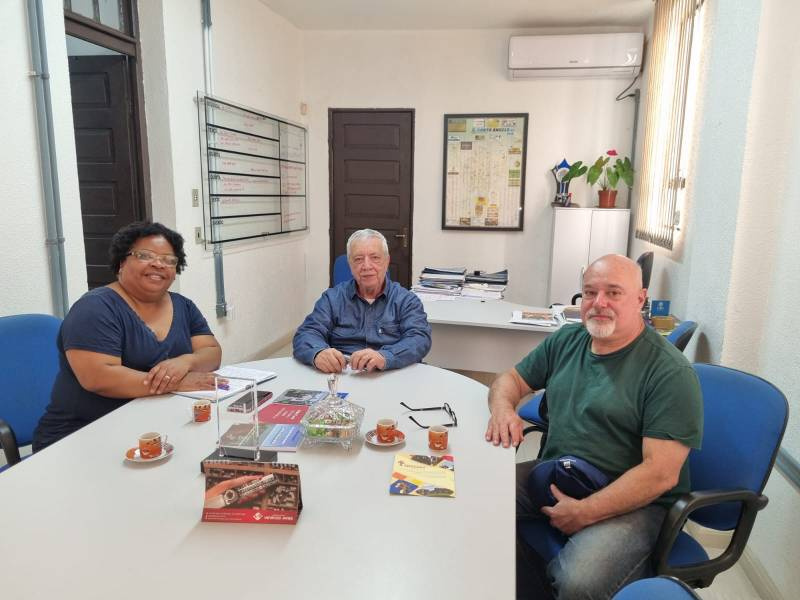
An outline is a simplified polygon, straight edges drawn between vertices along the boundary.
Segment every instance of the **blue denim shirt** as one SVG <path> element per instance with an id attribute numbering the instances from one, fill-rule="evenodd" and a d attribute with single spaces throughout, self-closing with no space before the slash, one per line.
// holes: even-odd
<path id="1" fill-rule="evenodd" d="M 390 281 L 387 275 L 385 289 L 371 305 L 358 295 L 354 279 L 326 290 L 298 329 L 293 340 L 293 354 L 296 359 L 306 364 L 313 365 L 314 358 L 320 351 L 332 347 L 346 354 L 369 347 L 380 352 L 386 359 L 386 369 L 397 369 L 422 360 L 431 348 L 431 329 L 421 302 L 418 297 L 395 282 Z"/>

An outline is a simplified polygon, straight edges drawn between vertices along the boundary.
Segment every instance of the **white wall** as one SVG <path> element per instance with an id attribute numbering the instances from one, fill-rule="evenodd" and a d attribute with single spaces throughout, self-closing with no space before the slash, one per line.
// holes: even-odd
<path id="1" fill-rule="evenodd" d="M 0 315 L 30 312 L 53 313 L 48 261 L 45 244 L 46 236 L 38 147 L 33 78 L 29 75 L 31 64 L 26 5 L 25 0 L 6 0 L 0 3 L 0 21 L 3 25 L 3 34 L 0 38 L 0 79 L 3 83 L 3 91 L 0 95 L 0 124 L 4 139 L 0 146 L 0 163 L 3 167 L 0 179 L 0 196 L 3 200 L 4 212 L 0 229 L 0 282 Z M 45 22 L 52 94 L 54 124 L 65 246 L 69 301 L 73 302 L 87 289 L 71 111 L 63 18 L 63 8 L 60 3 L 45 3 Z"/>
<path id="2" fill-rule="evenodd" d="M 545 302 L 551 238 L 551 207 L 556 188 L 549 169 L 562 159 L 592 161 L 607 149 L 615 148 L 624 154 L 630 153 L 633 107 L 632 100 L 615 102 L 614 97 L 630 82 L 626 80 L 550 80 L 508 81 L 506 68 L 508 36 L 526 32 L 499 30 L 466 30 L 458 31 L 305 31 L 306 75 L 306 97 L 309 104 L 312 223 L 311 247 L 321 253 L 319 262 L 309 265 L 309 304 L 327 282 L 329 209 L 328 160 L 328 108 L 415 108 L 413 248 L 412 273 L 414 278 L 425 265 L 462 265 L 470 269 L 494 270 L 509 267 L 509 300 L 540 305 Z M 442 188 L 443 117 L 444 113 L 529 112 L 524 230 L 520 232 L 471 232 L 441 230 Z M 596 205 L 596 194 L 581 181 L 571 184 L 574 200 L 582 206 Z"/>
<path id="3" fill-rule="evenodd" d="M 800 189 L 794 167 L 800 152 L 800 70 L 796 59 L 800 54 L 800 39 L 793 24 L 800 20 L 800 8 L 795 1 L 762 2 L 746 132 L 741 171 L 741 190 L 732 256 L 732 265 L 724 325 L 724 341 L 721 354 L 721 363 L 760 374 L 775 384 L 788 396 L 791 415 L 782 446 L 796 458 L 800 458 L 800 361 L 797 350 L 800 328 L 795 309 L 800 290 L 800 270 L 797 265 L 797 232 L 800 227 Z M 800 491 L 775 472 L 767 488 L 771 503 L 756 523 L 750 546 L 776 586 L 786 598 L 795 597 L 800 589 L 800 573 L 797 568 L 800 545 Z M 776 89 L 777 78 L 790 84 Z M 721 4 L 719 11 L 732 9 Z"/>
<path id="4" fill-rule="evenodd" d="M 780 387 L 790 402 L 790 419 L 783 445 L 795 458 L 800 457 L 800 362 L 796 348 L 800 333 L 794 300 L 800 293 L 800 271 L 797 267 L 797 231 L 800 226 L 800 187 L 792 169 L 800 150 L 800 70 L 795 59 L 800 53 L 800 41 L 792 24 L 800 18 L 800 7 L 792 0 L 742 3 L 730 0 L 707 3 L 706 57 L 701 80 L 701 110 L 688 191 L 691 209 L 685 222 L 685 246 L 682 253 L 657 251 L 651 292 L 674 299 L 676 313 L 697 320 L 703 331 L 696 358 L 756 373 Z M 800 554 L 800 493 L 778 472 L 773 472 L 765 492 L 771 501 L 757 519 L 747 555 L 768 576 L 777 597 L 794 598 L 800 586 L 797 558 Z M 653 246 L 637 240 L 632 247 L 632 256 Z"/>
<path id="5" fill-rule="evenodd" d="M 186 237 L 189 267 L 180 277 L 179 290 L 197 303 L 223 346 L 225 363 L 263 355 L 265 350 L 293 331 L 305 314 L 305 287 L 306 233 L 279 236 L 273 240 L 223 245 L 226 301 L 232 306 L 232 318 L 216 319 L 213 253 L 194 243 L 194 228 L 202 225 L 202 208 L 191 207 L 191 190 L 201 188 L 196 93 L 204 87 L 200 2 L 189 0 L 140 3 L 148 137 L 155 218 L 173 226 Z M 256 0 L 233 3 L 212 3 L 212 72 L 213 94 L 291 120 L 300 121 L 299 108 L 302 85 L 302 42 L 296 29 Z"/>

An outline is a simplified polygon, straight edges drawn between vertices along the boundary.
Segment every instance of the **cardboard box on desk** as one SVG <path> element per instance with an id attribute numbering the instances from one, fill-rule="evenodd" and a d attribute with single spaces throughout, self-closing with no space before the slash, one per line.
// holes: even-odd
<path id="1" fill-rule="evenodd" d="M 302 509 L 301 484 L 298 465 L 281 463 L 263 463 L 230 459 L 208 459 L 203 462 L 203 471 L 206 477 L 204 506 L 201 519 L 207 522 L 296 524 Z"/>

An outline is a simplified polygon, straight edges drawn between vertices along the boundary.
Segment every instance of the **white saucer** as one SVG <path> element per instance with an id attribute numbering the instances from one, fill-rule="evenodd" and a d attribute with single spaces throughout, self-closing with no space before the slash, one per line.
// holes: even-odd
<path id="1" fill-rule="evenodd" d="M 396 430 L 395 439 L 391 442 L 382 442 L 378 439 L 376 430 L 370 430 L 365 435 L 365 441 L 369 444 L 378 447 L 390 447 L 402 444 L 405 442 L 405 436 L 402 431 Z"/>
<path id="2" fill-rule="evenodd" d="M 174 446 L 170 443 L 166 442 L 162 448 L 162 452 L 159 456 L 151 458 L 142 458 L 138 447 L 130 448 L 125 454 L 125 459 L 130 462 L 141 463 L 145 463 L 156 462 L 168 457 L 174 452 Z"/>

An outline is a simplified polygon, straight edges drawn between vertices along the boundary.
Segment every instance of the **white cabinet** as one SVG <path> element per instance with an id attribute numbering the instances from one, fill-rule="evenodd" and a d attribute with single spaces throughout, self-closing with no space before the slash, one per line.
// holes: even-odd
<path id="1" fill-rule="evenodd" d="M 627 255 L 630 209 L 571 208 L 553 207 L 552 247 L 547 302 L 569 304 L 572 296 L 581 290 L 581 278 L 584 268 L 601 256 L 612 253 Z"/>

